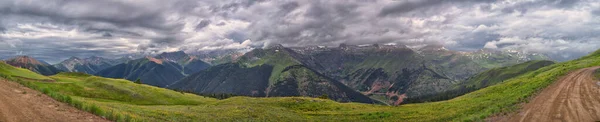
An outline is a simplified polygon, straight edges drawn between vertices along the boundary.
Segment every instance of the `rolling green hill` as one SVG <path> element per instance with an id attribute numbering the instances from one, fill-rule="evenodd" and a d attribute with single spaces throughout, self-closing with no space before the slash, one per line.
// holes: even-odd
<path id="1" fill-rule="evenodd" d="M 4 77 L 17 77 L 34 79 L 43 80 L 49 80 L 50 78 L 26 69 L 20 68 L 15 67 L 8 64 L 6 62 L 0 61 L 0 75 Z"/>
<path id="2" fill-rule="evenodd" d="M 190 94 L 180 93 L 146 85 L 138 84 L 122 80 L 117 80 L 77 74 L 61 74 L 51 77 L 57 82 L 41 82 L 33 79 L 45 79 L 49 78 L 25 70 L 4 65 L 0 65 L 0 72 L 2 76 L 21 83 L 27 86 L 44 92 L 55 98 L 100 115 L 116 120 L 157 121 L 480 121 L 492 115 L 515 111 L 519 108 L 519 104 L 528 100 L 533 94 L 551 84 L 556 80 L 570 72 L 578 69 L 595 66 L 600 66 L 600 50 L 587 56 L 576 60 L 554 64 L 518 76 L 497 84 L 464 95 L 450 100 L 437 102 L 412 104 L 406 104 L 398 107 L 380 105 L 353 103 L 339 103 L 329 100 L 313 98 L 293 97 L 262 98 L 236 97 L 223 100 L 218 100 L 196 96 Z M 77 94 L 70 91 L 83 90 L 93 94 Z M 146 97 L 154 99 L 166 99 L 166 102 L 156 101 L 145 99 Z M 121 92 L 128 94 L 120 95 L 114 95 Z M 20 76 L 28 79 L 17 78 L 13 76 Z"/>
<path id="3" fill-rule="evenodd" d="M 410 98 L 406 100 L 406 103 L 415 103 L 433 101 L 437 101 L 446 100 L 483 88 L 493 85 L 501 83 L 509 79 L 519 76 L 528 72 L 534 71 L 543 67 L 548 66 L 555 63 L 551 61 L 541 60 L 536 60 L 534 61 L 530 61 L 523 63 L 505 67 L 495 68 L 479 73 L 469 78 L 465 81 L 460 83 L 455 86 L 450 90 L 437 94 L 429 96 Z"/>
<path id="4" fill-rule="evenodd" d="M 511 66 L 496 68 L 491 69 L 478 74 L 466 80 L 468 81 L 461 84 L 459 86 L 473 87 L 478 88 L 482 88 L 500 83 L 511 78 L 518 76 L 531 71 L 534 71 L 540 68 L 554 64 L 554 62 L 550 61 L 541 60 L 537 60 L 533 61 L 530 61 L 523 63 Z"/>

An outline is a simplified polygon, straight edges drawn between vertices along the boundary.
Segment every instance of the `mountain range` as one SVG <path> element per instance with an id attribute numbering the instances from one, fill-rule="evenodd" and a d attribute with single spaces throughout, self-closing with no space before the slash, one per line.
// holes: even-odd
<path id="1" fill-rule="evenodd" d="M 251 96 L 266 97 L 299 96 L 319 97 L 324 95 L 331 99 L 342 102 L 378 103 L 378 102 L 346 86 L 335 80 L 321 74 L 305 66 L 298 60 L 294 56 L 300 55 L 295 52 L 287 48 L 281 46 L 278 46 L 267 49 L 256 49 L 247 53 L 236 62 L 217 65 L 184 78 L 169 86 L 167 88 L 203 94 L 210 93 L 221 93 Z"/>
<path id="2" fill-rule="evenodd" d="M 113 66 L 97 72 L 94 75 L 111 78 L 121 78 L 126 79 L 131 81 L 135 81 L 139 79 L 141 83 L 152 85 L 160 87 L 164 87 L 184 77 L 189 74 L 197 72 L 201 70 L 205 69 L 211 65 L 202 61 L 193 56 L 188 55 L 181 51 L 178 52 L 166 52 L 161 54 L 154 57 L 148 56 L 144 58 L 133 60 Z"/>
<path id="3" fill-rule="evenodd" d="M 204 94 L 209 93 L 224 93 L 251 96 L 288 96 L 308 96 L 315 97 L 325 93 L 332 99 L 342 101 L 365 102 L 350 99 L 361 95 L 347 96 L 352 92 L 341 90 L 328 90 L 331 89 L 344 89 L 348 87 L 354 91 L 358 91 L 376 101 L 382 101 L 389 104 L 400 104 L 406 98 L 421 98 L 425 96 L 430 96 L 452 90 L 454 86 L 463 82 L 468 78 L 482 71 L 496 67 L 506 66 L 536 59 L 546 59 L 536 54 L 516 53 L 509 53 L 502 51 L 487 51 L 465 52 L 452 51 L 441 48 L 425 47 L 417 50 L 401 45 L 376 45 L 341 45 L 337 47 L 293 47 L 289 48 L 279 45 L 275 45 L 265 49 L 256 49 L 243 55 L 233 62 L 214 66 L 195 74 L 186 77 L 168 86 L 168 88 Z M 318 93 L 309 93 L 305 91 L 323 91 Z M 314 84 L 328 87 L 311 86 Z M 321 88 L 309 90 L 309 88 Z"/>
<path id="4" fill-rule="evenodd" d="M 9 64 L 26 68 L 44 75 L 52 75 L 61 71 L 72 72 L 80 72 L 110 78 L 120 78 L 145 84 L 199 94 L 227 94 L 262 97 L 300 96 L 319 97 L 325 96 L 331 99 L 342 102 L 383 103 L 395 105 L 402 104 L 406 99 L 410 102 L 419 101 L 425 101 L 437 99 L 439 94 L 453 93 L 467 86 L 460 86 L 474 81 L 468 81 L 478 73 L 494 68 L 513 65 L 531 60 L 543 60 L 548 58 L 540 54 L 511 51 L 480 50 L 471 52 L 451 51 L 439 46 L 428 46 L 417 48 L 400 45 L 347 45 L 343 44 L 338 47 L 311 46 L 305 47 L 285 47 L 281 45 L 275 45 L 262 49 L 254 49 L 246 53 L 239 51 L 231 51 L 201 54 L 187 54 L 183 51 L 169 52 L 137 59 L 124 58 L 116 59 L 108 59 L 94 56 L 82 59 L 77 57 L 72 57 L 57 64 L 50 65 L 25 56 L 5 61 Z M 487 85 L 468 87 L 472 89 L 478 89 Z"/>
<path id="5" fill-rule="evenodd" d="M 82 59 L 77 57 L 71 57 L 57 64 L 53 65 L 55 67 L 61 70 L 68 72 L 80 72 L 89 74 L 93 74 L 97 72 L 112 66 L 129 61 L 131 59 L 123 57 L 124 58 L 114 59 L 108 59 L 100 57 L 92 56 L 87 58 Z"/>

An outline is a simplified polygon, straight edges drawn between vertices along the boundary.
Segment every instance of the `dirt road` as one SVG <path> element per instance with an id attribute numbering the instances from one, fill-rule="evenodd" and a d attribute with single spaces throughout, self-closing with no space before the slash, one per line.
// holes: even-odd
<path id="1" fill-rule="evenodd" d="M 510 121 L 531 122 L 529 121 L 538 122 L 552 122 L 557 121 L 580 122 L 589 122 L 600 121 L 600 85 L 598 85 L 598 80 L 593 77 L 594 71 L 600 67 L 594 67 L 590 68 L 584 68 L 571 73 L 557 81 L 545 89 L 531 101 L 525 105 L 521 112 L 510 117 Z"/>
<path id="2" fill-rule="evenodd" d="M 109 121 L 89 113 L 81 111 L 64 103 L 55 100 L 41 93 L 23 86 L 15 82 L 10 81 L 0 80 L 0 122 L 106 122 Z"/>

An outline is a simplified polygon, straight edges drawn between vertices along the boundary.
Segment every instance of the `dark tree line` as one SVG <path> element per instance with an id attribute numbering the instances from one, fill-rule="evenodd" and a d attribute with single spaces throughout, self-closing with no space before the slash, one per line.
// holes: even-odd
<path id="1" fill-rule="evenodd" d="M 229 98 L 237 96 L 240 96 L 238 95 L 237 95 L 229 93 L 196 93 L 190 90 L 174 90 L 183 94 L 184 93 L 188 93 L 197 95 L 205 97 L 215 98 L 220 100 Z"/>

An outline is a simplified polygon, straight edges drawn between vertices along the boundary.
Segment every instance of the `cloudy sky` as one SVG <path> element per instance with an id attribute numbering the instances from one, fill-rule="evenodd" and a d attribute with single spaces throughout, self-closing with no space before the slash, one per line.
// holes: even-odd
<path id="1" fill-rule="evenodd" d="M 300 46 L 313 45 L 336 46 L 342 43 L 351 44 L 392 43 L 411 45 L 434 44 L 455 50 L 502 49 L 516 49 L 530 52 L 545 53 L 557 59 L 573 59 L 600 48 L 600 1 L 596 0 L 93 0 L 92 0 L 0 0 L 0 59 L 17 55 L 28 55 L 54 63 L 72 56 L 86 57 L 91 56 L 117 57 L 129 54 L 149 54 L 161 52 L 182 50 L 188 52 L 261 47 L 272 44 L 282 44 L 286 46 Z"/>

